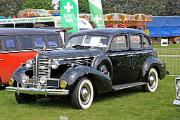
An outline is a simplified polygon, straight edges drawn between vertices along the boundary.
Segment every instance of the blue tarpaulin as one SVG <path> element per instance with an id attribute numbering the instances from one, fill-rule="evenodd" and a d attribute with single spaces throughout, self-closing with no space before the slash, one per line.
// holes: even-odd
<path id="1" fill-rule="evenodd" d="M 180 16 L 153 16 L 152 18 L 152 22 L 148 22 L 147 25 L 147 29 L 148 29 L 150 33 L 150 37 L 167 37 L 176 36 L 180 36 Z"/>

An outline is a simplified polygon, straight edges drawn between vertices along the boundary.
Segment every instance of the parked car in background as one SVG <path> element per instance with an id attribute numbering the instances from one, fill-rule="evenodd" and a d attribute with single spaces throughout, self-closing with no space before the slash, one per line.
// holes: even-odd
<path id="1" fill-rule="evenodd" d="M 175 84 L 176 94 L 176 98 L 173 102 L 174 105 L 179 105 L 180 107 L 180 76 L 178 76 L 175 80 Z"/>
<path id="2" fill-rule="evenodd" d="M 16 101 L 19 103 L 24 103 L 35 102 L 38 98 L 45 97 L 64 95 L 70 95 L 72 103 L 76 108 L 82 109 L 86 109 L 90 107 L 94 98 L 95 93 L 99 94 L 102 93 L 119 90 L 136 86 L 142 86 L 144 90 L 150 92 L 154 92 L 157 90 L 159 78 L 160 79 L 164 78 L 166 74 L 166 67 L 165 63 L 158 59 L 156 55 L 154 50 L 152 49 L 149 37 L 143 32 L 139 30 L 133 29 L 108 28 L 106 29 L 98 29 L 86 30 L 75 33 L 70 36 L 65 48 L 61 50 L 57 51 L 45 52 L 41 52 L 37 54 L 35 58 L 27 62 L 15 71 L 12 77 L 13 87 L 7 87 L 6 90 L 15 92 Z"/>
<path id="3" fill-rule="evenodd" d="M 51 50 L 58 48 L 62 48 L 63 47 L 63 43 L 59 33 L 56 32 L 51 30 L 44 30 L 32 28 L 2 28 L 4 29 L 0 29 L 0 84 L 3 85 L 8 85 L 12 74 L 20 65 L 30 59 L 34 58 L 37 52 L 37 50 L 44 48 Z"/>

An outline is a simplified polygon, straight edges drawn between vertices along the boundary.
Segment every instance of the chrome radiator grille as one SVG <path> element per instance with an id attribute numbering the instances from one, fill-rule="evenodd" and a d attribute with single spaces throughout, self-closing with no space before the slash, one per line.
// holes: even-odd
<path id="1" fill-rule="evenodd" d="M 58 88 L 59 83 L 58 79 L 50 78 L 51 74 L 51 65 L 50 67 L 51 63 L 51 60 L 44 58 L 39 58 L 38 54 L 36 57 L 36 58 L 33 68 L 34 68 L 33 71 L 33 75 L 35 76 L 34 79 L 35 77 L 35 82 L 36 84 L 39 83 L 40 79 L 45 77 L 47 80 L 46 86 L 49 87 L 53 87 Z"/>
<path id="2" fill-rule="evenodd" d="M 38 77 L 39 79 L 44 76 L 47 78 L 50 78 L 50 66 L 49 66 L 51 61 L 47 59 L 43 58 L 39 58 L 38 69 Z"/>

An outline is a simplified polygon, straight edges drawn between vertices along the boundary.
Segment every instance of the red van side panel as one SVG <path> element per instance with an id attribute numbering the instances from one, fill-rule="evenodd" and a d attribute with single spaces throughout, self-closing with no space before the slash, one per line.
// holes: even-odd
<path id="1" fill-rule="evenodd" d="M 0 55 L 0 79 L 3 85 L 4 84 L 8 84 L 9 80 L 10 79 L 12 74 L 21 64 L 26 62 L 27 60 L 32 59 L 35 57 L 36 53 L 35 51 L 29 51 L 24 52 L 18 52 L 2 53 Z"/>

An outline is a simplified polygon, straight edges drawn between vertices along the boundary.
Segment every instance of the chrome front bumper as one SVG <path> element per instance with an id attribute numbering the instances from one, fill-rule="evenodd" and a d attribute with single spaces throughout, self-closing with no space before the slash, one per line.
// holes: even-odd
<path id="1" fill-rule="evenodd" d="M 51 95 L 68 95 L 69 94 L 69 90 L 59 89 L 42 89 L 32 88 L 28 88 L 14 87 L 6 87 L 6 91 L 15 92 L 19 94 L 19 93 L 23 93 L 33 95 L 46 95 L 44 96 Z"/>
<path id="2" fill-rule="evenodd" d="M 175 99 L 173 102 L 173 105 L 179 105 L 180 107 L 180 100 Z"/>

